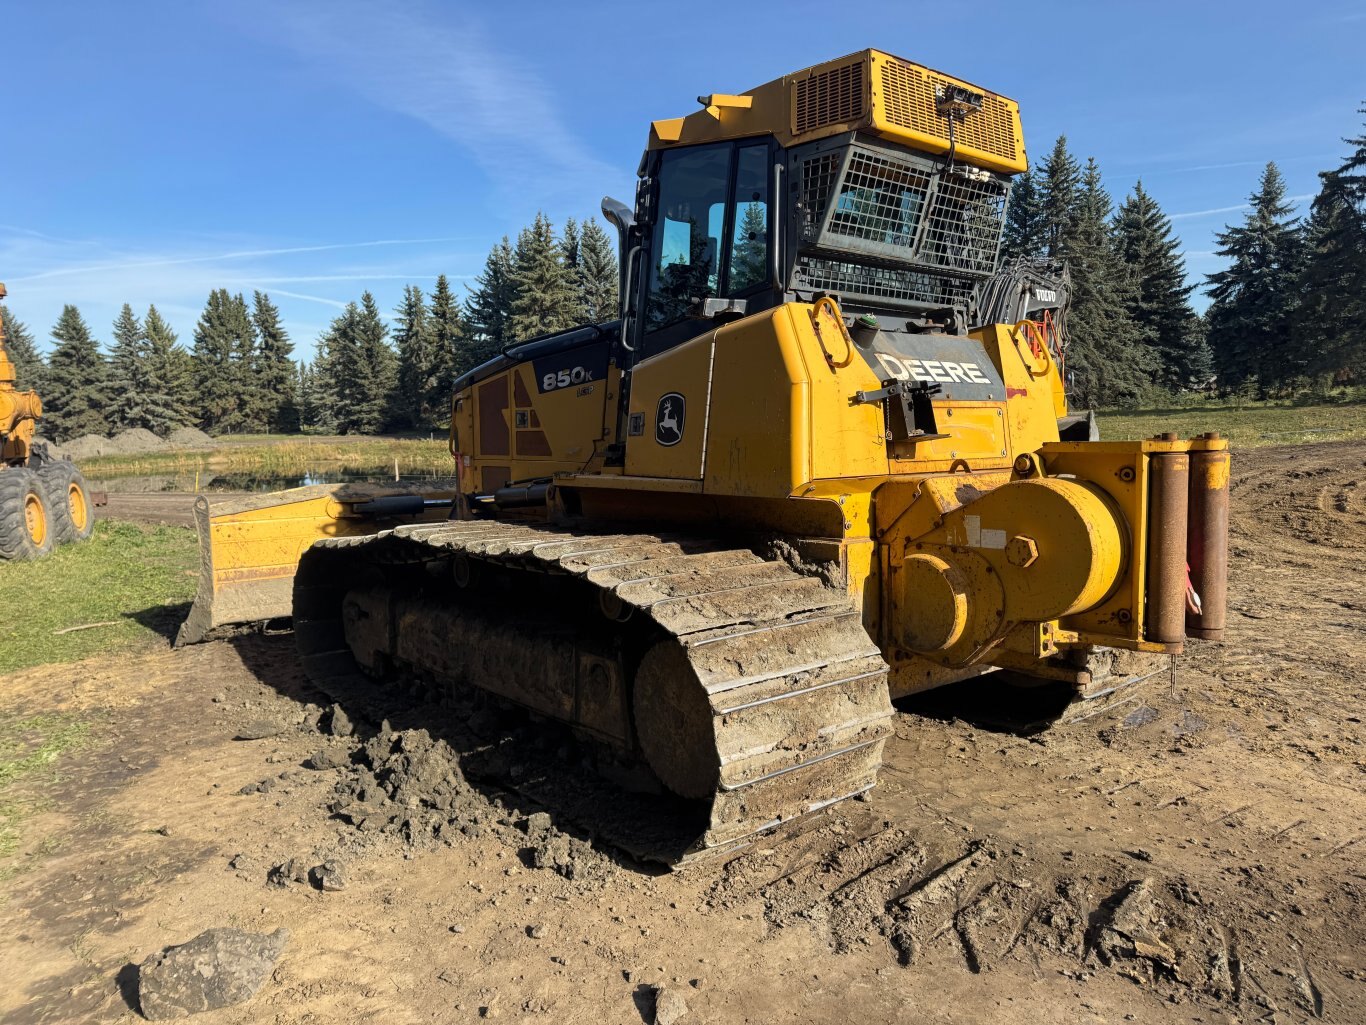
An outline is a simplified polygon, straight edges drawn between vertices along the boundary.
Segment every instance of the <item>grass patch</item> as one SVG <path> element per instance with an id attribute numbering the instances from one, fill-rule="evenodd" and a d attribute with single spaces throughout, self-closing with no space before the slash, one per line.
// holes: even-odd
<path id="1" fill-rule="evenodd" d="M 73 715 L 47 713 L 23 718 L 0 719 L 0 858 L 8 858 L 17 850 L 21 839 L 20 825 L 23 819 L 39 807 L 39 803 L 14 797 L 10 792 L 16 782 L 40 780 L 45 773 L 55 782 L 55 764 L 62 755 L 86 745 L 92 735 L 92 722 Z M 13 867 L 0 864 L 0 881 L 14 875 Z M 49 845 L 61 842 L 50 838 Z"/>
<path id="2" fill-rule="evenodd" d="M 1210 405 L 1204 407 L 1097 413 L 1102 440 L 1138 440 L 1172 430 L 1184 437 L 1217 430 L 1238 448 L 1366 438 L 1366 403 L 1339 405 L 1291 406 Z"/>
<path id="3" fill-rule="evenodd" d="M 210 449 L 144 453 L 133 455 L 108 455 L 81 460 L 82 471 L 91 478 L 134 475 L 185 474 L 204 472 L 299 476 L 322 469 L 359 474 L 392 475 L 397 460 L 400 474 L 448 476 L 455 470 L 445 437 L 430 440 L 363 437 L 301 438 L 297 436 L 275 440 L 265 435 L 221 441 Z"/>
<path id="4" fill-rule="evenodd" d="M 99 520 L 92 537 L 84 543 L 58 546 L 48 558 L 29 562 L 0 562 L 0 608 L 6 609 L 5 628 L 0 638 L 0 673 L 43 664 L 77 661 L 94 655 L 142 649 L 174 628 L 194 594 L 196 581 L 191 573 L 198 565 L 196 538 L 192 530 L 174 527 L 146 527 L 129 523 Z M 94 623 L 109 624 L 63 634 L 56 631 Z"/>

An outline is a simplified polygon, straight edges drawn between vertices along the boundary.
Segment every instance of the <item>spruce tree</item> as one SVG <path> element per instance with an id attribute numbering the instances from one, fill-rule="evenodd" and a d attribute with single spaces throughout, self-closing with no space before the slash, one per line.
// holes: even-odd
<path id="1" fill-rule="evenodd" d="M 1001 246 L 1001 260 L 1036 257 L 1042 255 L 1045 247 L 1044 214 L 1041 195 L 1032 171 L 1026 171 L 1014 179 L 1011 186 Z"/>
<path id="2" fill-rule="evenodd" d="M 195 378 L 201 427 L 211 433 L 240 431 L 252 425 L 249 410 L 253 408 L 257 392 L 252 372 L 252 326 L 245 302 L 240 294 L 233 297 L 226 289 L 217 289 L 211 293 L 195 330 L 194 345 Z"/>
<path id="3" fill-rule="evenodd" d="M 357 325 L 360 308 L 352 301 L 333 321 L 318 346 L 318 355 L 314 363 L 314 370 L 318 377 L 316 388 L 318 395 L 324 397 L 331 414 L 327 419 L 329 431 L 344 433 L 358 433 L 359 423 L 354 404 L 363 395 L 365 370 L 361 364 Z"/>
<path id="4" fill-rule="evenodd" d="M 1056 257 L 1064 256 L 1082 196 L 1083 181 L 1080 166 L 1068 149 L 1066 136 L 1059 136 L 1050 154 L 1041 165 L 1037 184 L 1038 204 L 1041 220 L 1040 230 L 1044 256 Z"/>
<path id="5" fill-rule="evenodd" d="M 157 425 L 151 410 L 151 404 L 155 399 L 150 394 L 143 328 L 129 304 L 124 303 L 113 325 L 108 377 L 111 395 L 115 397 L 108 414 L 111 426 L 120 429 L 140 428 L 154 431 Z"/>
<path id="6" fill-rule="evenodd" d="M 464 319 L 467 331 L 465 360 L 457 364 L 458 372 L 462 373 L 496 355 L 516 340 L 509 325 L 515 293 L 513 281 L 513 248 L 505 235 L 488 254 L 484 268 L 476 277 L 475 285 L 465 303 Z M 440 321 L 436 308 L 434 296 L 433 320 Z"/>
<path id="7" fill-rule="evenodd" d="M 292 358 L 293 345 L 280 322 L 278 309 L 264 292 L 254 291 L 252 318 L 255 340 L 253 376 L 259 403 L 256 413 L 270 431 L 293 434 L 299 430 L 299 414 L 296 387 L 296 369 Z"/>
<path id="8" fill-rule="evenodd" d="M 300 363 L 299 380 L 300 409 L 303 429 L 308 433 L 329 434 L 338 431 L 336 408 L 336 391 L 331 385 L 333 378 L 329 352 L 329 345 L 333 329 L 329 328 L 320 338 L 317 344 L 317 352 L 313 363 Z"/>
<path id="9" fill-rule="evenodd" d="M 510 279 L 514 292 L 508 326 L 512 339 L 523 341 L 539 335 L 556 332 L 575 326 L 576 300 L 574 283 L 564 264 L 554 236 L 553 225 L 543 213 L 538 213 L 532 225 L 521 232 L 513 255 Z"/>
<path id="10" fill-rule="evenodd" d="M 250 310 L 242 294 L 232 296 L 228 305 L 229 321 L 233 337 L 233 365 L 234 379 L 238 382 L 239 398 L 236 412 L 227 427 L 229 431 L 245 433 L 267 433 L 270 428 L 266 413 L 267 407 L 261 386 L 255 329 Z"/>
<path id="11" fill-rule="evenodd" d="M 147 373 L 152 418 L 157 425 L 149 428 L 161 435 L 180 427 L 197 421 L 193 358 L 178 343 L 176 334 L 161 316 L 155 306 L 151 304 L 143 320 L 144 356 Z"/>
<path id="12" fill-rule="evenodd" d="M 16 387 L 20 390 L 34 389 L 43 397 L 46 385 L 47 369 L 31 332 L 27 325 L 17 319 L 6 306 L 0 304 L 0 324 L 3 328 L 4 346 L 15 369 Z"/>
<path id="13" fill-rule="evenodd" d="M 351 303 L 334 322 L 327 338 L 327 360 L 331 374 L 335 400 L 337 429 L 346 434 L 377 434 L 386 427 L 397 386 L 397 360 L 387 341 L 387 331 L 371 293 L 367 291 L 362 296 L 361 304 Z"/>
<path id="14" fill-rule="evenodd" d="M 398 385 L 394 421 L 404 427 L 415 428 L 434 424 L 444 417 L 444 411 L 438 405 L 442 379 L 449 376 L 454 353 L 439 351 L 432 321 L 428 317 L 423 292 L 418 286 L 405 286 L 402 303 L 395 309 L 396 323 L 394 338 L 398 354 Z M 453 308 L 453 300 L 443 274 L 437 284 L 446 290 L 444 304 Z"/>
<path id="15" fill-rule="evenodd" d="M 1208 367 L 1209 357 L 1205 349 L 1202 325 L 1194 324 L 1195 314 L 1188 299 L 1195 286 L 1187 283 L 1179 242 L 1172 234 L 1171 222 L 1139 181 L 1116 213 L 1113 228 L 1116 248 L 1123 268 L 1130 276 L 1129 312 L 1144 344 L 1152 348 L 1158 363 L 1157 384 L 1175 391 L 1203 382 L 1199 374 Z"/>
<path id="16" fill-rule="evenodd" d="M 439 275 L 428 310 L 428 327 L 432 335 L 432 344 L 440 371 L 436 391 L 427 400 L 439 414 L 436 423 L 443 424 L 447 420 L 456 378 L 474 367 L 474 355 L 470 350 L 470 334 L 460 313 L 460 306 L 445 275 Z"/>
<path id="17" fill-rule="evenodd" d="M 559 248 L 560 259 L 568 277 L 574 298 L 572 322 L 576 325 L 589 323 L 588 313 L 586 304 L 582 263 L 581 230 L 577 221 L 570 216 L 566 221 L 560 237 Z"/>
<path id="18" fill-rule="evenodd" d="M 590 218 L 582 224 L 579 259 L 581 296 L 586 322 L 597 324 L 617 319 L 619 315 L 619 270 L 615 245 L 595 218 Z"/>
<path id="19" fill-rule="evenodd" d="M 49 358 L 47 393 L 43 395 L 45 428 L 55 440 L 63 441 L 86 434 L 107 434 L 110 428 L 108 417 L 110 400 L 107 363 L 75 305 L 66 305 L 52 331 L 55 346 Z"/>
<path id="20" fill-rule="evenodd" d="M 573 217 L 568 217 L 560 236 L 559 250 L 563 266 L 569 271 L 572 277 L 576 273 L 580 265 L 581 251 L 581 236 L 579 224 Z"/>
<path id="21" fill-rule="evenodd" d="M 1111 203 L 1094 160 L 1088 160 L 1069 227 L 1064 255 L 1070 268 L 1073 288 L 1067 323 L 1066 373 L 1070 392 L 1083 407 L 1110 406 L 1132 402 L 1149 387 L 1157 361 L 1130 317 L 1131 286 L 1110 234 Z"/>
<path id="22" fill-rule="evenodd" d="M 1294 323 L 1297 357 L 1311 373 L 1333 383 L 1366 382 L 1366 132 L 1360 137 L 1344 140 L 1354 150 L 1339 168 L 1320 174 L 1321 186 L 1303 233 L 1305 263 L 1301 278 L 1302 305 Z M 1366 115 L 1365 105 L 1358 111 Z"/>
<path id="23" fill-rule="evenodd" d="M 1291 205 L 1285 201 L 1285 184 L 1274 162 L 1268 164 L 1250 201 L 1252 208 L 1239 227 L 1228 226 L 1216 236 L 1220 248 L 1216 251 L 1231 262 L 1226 269 L 1207 276 L 1208 292 L 1212 300 L 1207 315 L 1209 342 L 1223 386 L 1233 389 L 1254 381 L 1264 392 L 1292 379 L 1306 369 L 1293 353 L 1292 326 L 1296 315 L 1302 247 Z"/>

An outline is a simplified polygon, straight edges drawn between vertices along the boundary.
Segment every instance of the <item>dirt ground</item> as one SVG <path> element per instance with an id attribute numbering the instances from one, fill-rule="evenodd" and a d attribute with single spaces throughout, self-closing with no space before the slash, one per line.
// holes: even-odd
<path id="1" fill-rule="evenodd" d="M 1099 716 L 1073 706 L 1049 731 L 1024 736 L 995 725 L 1001 694 L 979 680 L 904 706 L 872 800 L 845 803 L 797 836 L 765 842 L 727 863 L 668 874 L 585 842 L 579 824 L 483 778 L 479 757 L 523 778 L 549 772 L 573 780 L 572 754 L 536 725 L 483 711 L 434 739 L 417 730 L 425 711 L 395 696 L 387 729 L 371 705 L 346 706 L 357 732 L 332 736 L 326 700 L 302 679 L 288 637 L 247 637 L 139 659 L 31 669 L 0 680 L 6 715 L 60 709 L 94 718 L 97 742 L 62 761 L 60 778 L 27 795 L 37 803 L 0 911 L 0 1019 L 14 1023 L 136 1020 L 132 965 L 213 925 L 291 932 L 275 974 L 250 1003 L 199 1016 L 206 1025 L 501 1020 L 588 1023 L 650 1021 L 656 984 L 684 997 L 688 1022 L 1366 1022 L 1366 729 L 1362 724 L 1366 630 L 1366 442 L 1255 450 L 1235 455 L 1230 625 L 1225 643 L 1192 645 L 1172 684 L 1165 673 Z M 293 870 L 335 859 L 346 876 L 345 889 L 327 892 L 272 869 L 293 859 Z M 261 740 L 234 740 L 264 723 L 281 731 Z"/>

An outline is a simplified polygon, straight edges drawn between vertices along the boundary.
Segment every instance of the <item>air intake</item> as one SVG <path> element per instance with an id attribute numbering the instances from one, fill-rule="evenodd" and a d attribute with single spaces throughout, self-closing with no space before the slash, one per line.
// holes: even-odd
<path id="1" fill-rule="evenodd" d="M 814 73 L 808 77 L 794 82 L 793 131 L 795 135 L 834 125 L 843 124 L 863 118 L 865 114 L 865 60 L 859 60 Z"/>

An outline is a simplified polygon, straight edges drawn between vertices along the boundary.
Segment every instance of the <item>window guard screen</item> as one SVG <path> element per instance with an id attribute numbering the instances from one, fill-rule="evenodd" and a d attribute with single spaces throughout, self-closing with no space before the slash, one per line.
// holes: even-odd
<path id="1" fill-rule="evenodd" d="M 830 250 L 973 276 L 986 276 L 994 272 L 1009 188 L 1009 179 L 965 168 L 945 174 L 936 162 L 910 154 L 883 150 L 856 142 L 836 150 L 824 149 L 799 158 L 800 236 L 802 242 Z"/>

